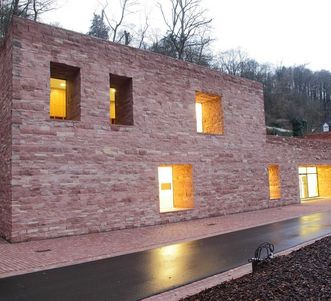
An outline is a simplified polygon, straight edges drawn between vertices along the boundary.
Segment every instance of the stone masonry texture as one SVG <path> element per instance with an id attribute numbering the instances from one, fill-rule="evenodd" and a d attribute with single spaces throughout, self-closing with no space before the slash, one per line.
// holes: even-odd
<path id="1" fill-rule="evenodd" d="M 11 159 L 12 149 L 11 151 L 12 143 L 11 129 L 12 119 L 11 111 L 12 103 L 12 78 L 13 74 L 12 69 L 12 38 L 10 33 L 0 46 L 0 235 L 7 238 L 10 238 L 11 230 L 11 175 Z"/>
<path id="2" fill-rule="evenodd" d="M 15 18 L 10 31 L 0 51 L 1 98 L 0 107 L 0 185 L 0 235 L 13 242 L 106 231 L 181 221 L 299 203 L 298 168 L 300 164 L 331 166 L 330 141 L 273 137 L 267 138 L 265 127 L 262 86 L 258 83 L 241 78 L 225 75 L 209 69 L 170 58 L 27 20 Z M 51 62 L 79 68 L 80 100 L 80 116 L 74 120 L 49 119 L 50 75 Z M 158 182 L 157 174 L 158 166 L 165 165 L 186 164 L 192 166 L 192 176 L 194 199 L 194 209 L 165 213 L 159 213 Z M 196 134 L 195 107 L 195 95 L 197 91 L 221 97 L 223 125 L 223 135 Z M 130 85 L 133 121 L 129 125 L 109 124 L 109 95 L 110 75 L 133 79 Z M 281 199 L 269 201 L 268 167 L 271 163 L 279 166 Z"/>

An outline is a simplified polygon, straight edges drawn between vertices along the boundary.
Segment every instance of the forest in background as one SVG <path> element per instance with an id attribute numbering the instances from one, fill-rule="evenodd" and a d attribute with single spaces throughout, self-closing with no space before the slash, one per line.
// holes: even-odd
<path id="1" fill-rule="evenodd" d="M 253 59 L 246 57 L 239 49 L 231 50 L 222 53 L 219 60 L 213 67 L 227 73 L 243 77 L 263 83 L 266 121 L 267 126 L 292 130 L 295 136 L 300 136 L 307 133 L 321 130 L 320 125 L 331 118 L 331 73 L 325 70 L 317 71 L 312 71 L 304 65 L 287 67 L 283 66 L 276 67 L 270 64 L 262 64 Z"/>
<path id="2" fill-rule="evenodd" d="M 325 121 L 331 119 L 331 74 L 328 70 L 312 71 L 306 65 L 295 66 L 276 66 L 266 63 L 261 63 L 251 58 L 242 49 L 231 49 L 223 52 L 211 50 L 213 40 L 212 19 L 207 17 L 207 11 L 201 7 L 199 0 L 166 0 L 169 6 L 162 6 L 159 2 L 155 2 L 162 16 L 162 21 L 165 31 L 156 35 L 149 24 L 147 15 L 144 24 L 134 25 L 130 22 L 130 18 L 140 4 L 140 0 L 119 0 L 118 13 L 114 15 L 114 7 L 109 5 L 107 1 L 99 12 L 91 12 L 92 18 L 90 28 L 87 34 L 114 42 L 159 53 L 178 59 L 201 65 L 232 75 L 246 78 L 263 83 L 266 123 L 271 129 L 270 134 L 283 134 L 277 128 L 292 130 L 293 135 L 298 136 L 315 131 L 320 131 L 319 127 Z M 4 37 L 13 15 L 39 21 L 40 16 L 51 10 L 56 9 L 57 0 L 0 0 L 0 39 Z M 54 25 L 61 27 L 60 23 Z"/>

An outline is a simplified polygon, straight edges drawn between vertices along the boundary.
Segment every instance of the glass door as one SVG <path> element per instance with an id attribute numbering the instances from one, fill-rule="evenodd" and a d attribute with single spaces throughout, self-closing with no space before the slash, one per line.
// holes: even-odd
<path id="1" fill-rule="evenodd" d="M 309 174 L 307 175 L 308 183 L 308 197 L 318 197 L 319 193 L 318 192 L 318 187 L 317 174 Z"/>
<path id="2" fill-rule="evenodd" d="M 299 180 L 300 194 L 300 198 L 310 198 L 317 197 L 319 196 L 318 183 L 317 168 L 315 167 L 299 167 Z"/>
<path id="3" fill-rule="evenodd" d="M 303 198 L 307 198 L 308 196 L 308 190 L 307 175 L 301 175 L 300 173 L 299 178 L 300 195 L 301 200 Z"/>

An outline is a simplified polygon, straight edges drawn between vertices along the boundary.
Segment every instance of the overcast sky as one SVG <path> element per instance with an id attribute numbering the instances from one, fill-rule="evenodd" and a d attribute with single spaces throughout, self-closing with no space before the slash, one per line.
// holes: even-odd
<path id="1" fill-rule="evenodd" d="M 208 14 L 213 20 L 213 36 L 215 40 L 213 47 L 215 52 L 239 47 L 246 51 L 250 57 L 254 58 L 260 62 L 267 62 L 277 65 L 294 65 L 307 64 L 309 68 L 315 70 L 326 69 L 331 71 L 331 37 L 330 33 L 331 11 L 331 0 L 201 0 L 201 7 L 208 9 Z M 43 16 L 42 21 L 46 23 L 59 22 L 62 27 L 83 33 L 87 32 L 94 12 L 99 12 L 106 0 L 91 0 L 87 1 L 77 0 L 59 0 L 58 9 Z M 135 13 L 127 16 L 127 22 L 138 25 L 144 23 L 145 15 L 148 15 L 151 35 L 162 32 L 162 18 L 155 4 L 157 0 L 140 0 L 140 5 L 135 7 Z M 109 16 L 119 10 L 118 0 L 108 0 L 109 6 L 113 9 L 108 11 Z M 158 0 L 165 4 L 169 0 Z"/>

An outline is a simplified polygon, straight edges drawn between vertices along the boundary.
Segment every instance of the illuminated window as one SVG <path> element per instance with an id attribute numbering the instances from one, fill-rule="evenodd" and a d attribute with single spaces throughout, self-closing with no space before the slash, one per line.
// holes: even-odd
<path id="1" fill-rule="evenodd" d="M 185 164 L 178 164 L 174 165 L 163 165 L 158 168 L 159 194 L 160 208 L 160 212 L 166 212 L 189 209 L 193 208 L 194 206 L 193 184 L 192 179 L 192 166 Z"/>
<path id="2" fill-rule="evenodd" d="M 270 200 L 276 199 L 280 199 L 281 197 L 280 178 L 279 170 L 279 166 L 277 165 L 269 165 L 268 167 L 269 187 Z"/>
<path id="3" fill-rule="evenodd" d="M 196 101 L 195 105 L 196 115 L 196 125 L 198 133 L 215 134 L 223 134 L 223 113 L 222 108 L 221 97 L 217 95 L 214 95 L 200 92 L 196 92 Z"/>
<path id="4" fill-rule="evenodd" d="M 116 113 L 116 108 L 115 104 L 116 96 L 116 89 L 114 88 L 110 88 L 110 117 L 111 123 L 115 123 Z"/>
<path id="5" fill-rule="evenodd" d="M 50 96 L 50 116 L 54 118 L 66 118 L 66 80 L 51 78 L 50 81 L 50 89 L 51 87 Z"/>
<path id="6" fill-rule="evenodd" d="M 80 119 L 80 68 L 70 66 L 63 64 L 50 62 L 50 106 L 49 110 L 51 118 L 78 120 Z"/>
<path id="7" fill-rule="evenodd" d="M 300 167 L 298 168 L 299 172 L 299 180 L 300 198 L 307 198 L 318 197 L 319 195 L 318 178 L 317 171 L 317 167 Z"/>
<path id="8" fill-rule="evenodd" d="M 197 127 L 197 131 L 198 133 L 202 133 L 203 132 L 203 128 L 202 113 L 202 105 L 203 104 L 199 103 L 194 104 L 196 105 L 196 117 Z"/>
<path id="9" fill-rule="evenodd" d="M 317 174 L 318 182 L 318 191 L 319 197 L 322 197 L 331 198 L 331 165 L 319 165 L 317 169 L 318 176 Z"/>
<path id="10" fill-rule="evenodd" d="M 110 121 L 112 124 L 127 125 L 133 125 L 133 108 L 132 85 L 132 78 L 110 74 L 110 87 L 109 91 L 110 103 Z"/>

